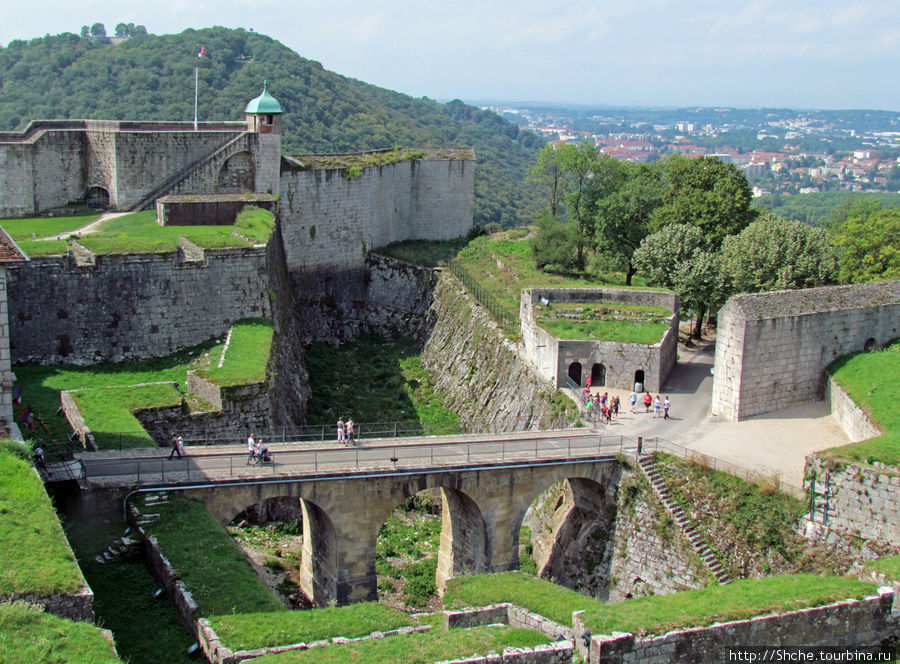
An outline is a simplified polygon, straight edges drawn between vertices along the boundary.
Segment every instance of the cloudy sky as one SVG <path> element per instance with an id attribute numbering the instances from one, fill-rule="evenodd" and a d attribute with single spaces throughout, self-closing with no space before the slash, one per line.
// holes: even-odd
<path id="1" fill-rule="evenodd" d="M 841 0 L 577 0 L 556 2 L 521 0 L 381 0 L 374 2 L 335 0 L 135 0 L 125 3 L 108 0 L 37 0 L 36 4 L 5 2 L 0 14 L 0 43 L 69 31 L 78 33 L 82 25 L 100 21 L 111 34 L 119 21 L 143 24 L 155 35 L 218 25 L 251 29 L 270 36 L 335 72 L 408 94 L 439 99 L 534 101 L 604 105 L 718 106 L 818 108 L 867 108 L 900 110 L 900 2 Z"/>

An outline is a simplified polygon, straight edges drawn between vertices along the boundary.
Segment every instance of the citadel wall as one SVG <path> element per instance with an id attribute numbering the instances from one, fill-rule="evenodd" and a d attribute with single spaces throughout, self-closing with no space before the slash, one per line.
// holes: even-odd
<path id="1" fill-rule="evenodd" d="M 362 267 L 368 250 L 398 241 L 418 239 L 442 240 L 463 236 L 472 228 L 474 203 L 474 155 L 471 150 L 465 150 L 462 157 L 409 160 L 390 165 L 366 167 L 359 176 L 347 178 L 341 169 L 296 170 L 282 168 L 280 214 L 288 267 L 290 271 L 341 270 Z"/>
<path id="2" fill-rule="evenodd" d="M 126 209 L 137 203 L 157 186 L 191 165 L 206 158 L 227 143 L 247 132 L 244 122 L 202 122 L 197 132 L 190 123 L 147 123 L 94 120 L 72 120 L 68 121 L 34 121 L 23 132 L 0 132 L 0 218 L 33 214 L 83 198 L 90 187 L 101 187 L 109 193 L 111 208 Z M 269 188 L 277 188 L 277 179 L 270 171 L 277 168 L 278 159 L 272 157 L 273 148 L 258 158 L 274 162 L 262 169 L 262 177 L 269 177 Z M 205 174 L 202 191 L 215 191 L 217 173 Z M 280 151 L 280 135 L 268 141 Z"/>
<path id="3" fill-rule="evenodd" d="M 237 320 L 249 317 L 270 318 L 269 285 L 264 248 L 206 250 L 201 261 L 186 261 L 181 254 L 98 255 L 94 266 L 79 266 L 68 256 L 38 257 L 22 265 L 8 267 L 10 343 L 13 364 L 26 362 L 84 364 L 163 356 L 224 333 Z"/>
<path id="4" fill-rule="evenodd" d="M 711 413 L 728 419 L 737 420 L 788 407 L 795 404 L 824 397 L 825 368 L 838 357 L 876 345 L 883 345 L 900 335 L 900 281 L 742 295 L 730 299 L 719 311 Z"/>

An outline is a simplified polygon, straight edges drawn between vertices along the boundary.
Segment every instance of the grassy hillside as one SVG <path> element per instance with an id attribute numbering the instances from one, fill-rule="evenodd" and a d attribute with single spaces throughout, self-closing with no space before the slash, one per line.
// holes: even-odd
<path id="1" fill-rule="evenodd" d="M 406 146 L 472 146 L 479 157 L 476 172 L 476 222 L 514 225 L 534 203 L 534 195 L 524 178 L 543 140 L 490 112 L 485 112 L 457 101 L 443 104 L 425 98 L 417 99 L 327 71 L 317 62 L 303 58 L 275 40 L 257 33 L 216 27 L 170 35 L 142 35 L 118 44 L 100 44 L 71 33 L 9 43 L 0 53 L 0 130 L 23 129 L 31 118 L 94 118 L 124 120 L 190 120 L 193 116 L 194 66 L 199 67 L 199 119 L 204 120 L 241 120 L 245 104 L 260 93 L 264 80 L 283 107 L 283 150 L 289 154 L 346 152 Z M 205 44 L 206 56 L 198 60 L 197 44 Z"/>

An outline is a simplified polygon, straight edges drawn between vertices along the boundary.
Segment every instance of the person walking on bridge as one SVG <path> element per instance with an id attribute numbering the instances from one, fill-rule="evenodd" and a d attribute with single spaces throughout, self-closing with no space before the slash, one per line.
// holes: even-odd
<path id="1" fill-rule="evenodd" d="M 180 436 L 176 436 L 178 437 L 173 438 L 172 445 L 172 450 L 170 453 L 169 460 L 172 460 L 177 453 L 178 458 L 181 459 L 183 450 L 183 438 Z"/>
<path id="2" fill-rule="evenodd" d="M 352 418 L 348 418 L 346 425 L 346 438 L 348 444 L 353 445 L 354 443 L 354 424 Z"/>
<path id="3" fill-rule="evenodd" d="M 248 455 L 247 464 L 249 466 L 254 459 L 256 455 L 257 449 L 257 445 L 254 434 L 251 433 L 247 440 Z"/>
<path id="4" fill-rule="evenodd" d="M 339 417 L 337 424 L 337 442 L 341 444 L 345 443 L 345 424 L 342 417 Z"/>

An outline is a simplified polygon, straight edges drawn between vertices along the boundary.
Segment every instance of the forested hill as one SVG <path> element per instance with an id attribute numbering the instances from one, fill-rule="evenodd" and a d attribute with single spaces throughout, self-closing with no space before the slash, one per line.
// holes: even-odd
<path id="1" fill-rule="evenodd" d="M 455 101 L 443 104 L 425 98 L 417 99 L 333 73 L 264 35 L 239 29 L 212 28 L 186 31 L 176 35 L 139 35 L 116 44 L 103 43 L 69 33 L 26 41 L 13 41 L 0 51 L 0 130 L 23 129 L 31 119 L 90 118 L 125 120 L 189 120 L 193 118 L 194 68 L 199 67 L 199 120 L 242 119 L 245 104 L 260 93 L 264 82 L 283 107 L 283 148 L 286 153 L 347 152 L 403 146 L 470 146 L 476 149 L 476 224 L 495 222 L 508 226 L 529 221 L 535 198 L 533 187 L 526 184 L 526 176 L 543 140 L 492 113 Z M 201 46 L 206 47 L 203 58 L 196 57 Z"/>

